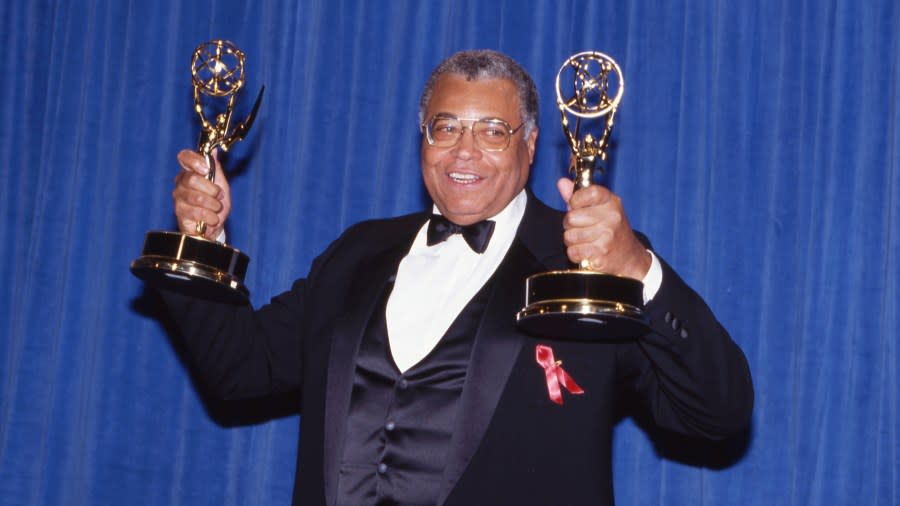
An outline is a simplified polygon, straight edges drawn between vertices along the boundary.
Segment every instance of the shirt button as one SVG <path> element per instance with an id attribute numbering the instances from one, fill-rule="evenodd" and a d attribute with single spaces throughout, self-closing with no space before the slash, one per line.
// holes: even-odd
<path id="1" fill-rule="evenodd" d="M 396 426 L 394 421 L 390 421 L 385 424 L 385 429 L 388 431 L 392 431 L 394 430 Z"/>
<path id="2" fill-rule="evenodd" d="M 388 471 L 388 466 L 384 463 L 379 463 L 377 467 L 377 472 L 380 474 L 384 474 Z"/>
<path id="3" fill-rule="evenodd" d="M 398 383 L 398 385 L 399 389 L 404 390 L 408 387 L 408 380 L 404 378 L 402 378 Z"/>

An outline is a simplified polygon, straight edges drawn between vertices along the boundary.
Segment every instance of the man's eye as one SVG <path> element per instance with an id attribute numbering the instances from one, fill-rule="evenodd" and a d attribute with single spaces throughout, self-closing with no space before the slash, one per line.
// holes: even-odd
<path id="1" fill-rule="evenodd" d="M 497 127 L 493 126 L 488 126 L 481 131 L 481 134 L 487 137 L 501 137 L 505 135 L 505 130 L 498 126 Z"/>
<path id="2" fill-rule="evenodd" d="M 458 132 L 458 126 L 451 123 L 436 123 L 433 127 L 433 131 L 436 133 L 449 134 L 453 134 Z"/>

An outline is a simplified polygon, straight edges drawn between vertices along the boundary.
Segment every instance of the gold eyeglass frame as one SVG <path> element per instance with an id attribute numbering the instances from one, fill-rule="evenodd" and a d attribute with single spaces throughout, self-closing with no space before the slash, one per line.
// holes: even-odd
<path id="1" fill-rule="evenodd" d="M 513 136 L 523 127 L 528 123 L 524 120 L 518 127 L 512 128 L 510 123 L 500 118 L 491 117 L 481 118 L 461 118 L 449 113 L 437 113 L 428 120 L 424 122 L 420 125 L 420 130 L 425 134 L 428 145 L 443 148 L 448 148 L 456 146 L 459 143 L 467 129 L 472 133 L 475 144 L 480 150 L 491 152 L 502 152 L 509 148 Z M 507 133 L 506 144 L 501 148 L 484 147 L 472 127 L 478 123 L 496 124 L 504 127 Z M 437 145 L 433 137 L 432 130 L 433 122 L 438 119 L 446 119 L 455 120 L 460 123 L 460 129 L 459 134 L 453 143 L 445 145 Z M 463 121 L 470 121 L 473 125 L 467 126 L 461 125 Z"/>

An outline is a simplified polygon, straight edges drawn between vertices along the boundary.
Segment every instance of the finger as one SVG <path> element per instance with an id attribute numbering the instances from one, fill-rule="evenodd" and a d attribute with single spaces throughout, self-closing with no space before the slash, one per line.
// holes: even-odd
<path id="1" fill-rule="evenodd" d="M 592 255 L 604 255 L 609 253 L 610 245 L 614 238 L 614 233 L 610 228 L 602 224 L 586 227 L 574 227 L 566 229 L 563 235 L 565 246 L 587 245 L 594 249 Z"/>
<path id="2" fill-rule="evenodd" d="M 563 177 L 557 181 L 557 187 L 561 197 L 568 204 L 573 194 L 574 190 L 574 183 L 571 179 Z"/>
<path id="3" fill-rule="evenodd" d="M 212 238 L 216 237 L 221 229 L 221 222 L 218 214 L 212 212 L 206 209 L 190 208 L 177 209 L 176 212 L 178 227 L 181 232 L 190 235 L 197 235 L 197 227 L 198 223 L 205 223 L 207 227 L 206 231 L 202 236 Z"/>
<path id="4" fill-rule="evenodd" d="M 592 184 L 575 192 L 569 200 L 569 204 L 572 209 L 593 206 L 602 206 L 617 198 L 615 194 L 605 187 L 601 185 Z"/>
<path id="5" fill-rule="evenodd" d="M 588 245 L 581 244 L 579 245 L 571 246 L 567 248 L 567 255 L 569 259 L 573 264 L 583 266 L 587 263 L 586 267 L 591 270 L 600 271 L 605 271 L 607 262 L 607 257 L 600 255 L 596 255 Z"/>
<path id="6" fill-rule="evenodd" d="M 175 183 L 176 183 L 173 195 L 179 194 L 186 197 L 195 192 L 199 192 L 216 199 L 221 199 L 223 190 L 220 186 L 211 182 L 205 177 L 189 171 L 184 170 L 176 176 Z"/>
<path id="7" fill-rule="evenodd" d="M 218 220 L 219 213 L 223 210 L 223 203 L 217 199 L 202 192 L 194 191 L 184 191 L 176 189 L 173 193 L 174 206 L 176 215 L 180 218 L 190 218 L 209 222 L 205 215 L 209 213 L 216 215 Z M 197 214 L 202 212 L 203 215 Z"/>
<path id="8" fill-rule="evenodd" d="M 224 208 L 224 204 L 217 193 L 213 194 L 208 193 L 206 189 L 198 190 L 193 188 L 182 186 L 176 186 L 172 193 L 173 199 L 176 205 L 176 213 L 179 209 L 179 205 L 186 208 L 190 208 L 194 207 L 208 210 L 215 213 L 221 212 Z M 218 188 L 213 185 L 213 191 L 219 192 Z"/>
<path id="9" fill-rule="evenodd" d="M 564 223 L 565 228 L 582 229 L 587 229 L 592 230 L 593 236 L 596 237 L 598 231 L 603 230 L 617 231 L 627 224 L 627 219 L 622 210 L 606 205 L 600 205 L 574 209 L 568 212 L 565 218 Z"/>

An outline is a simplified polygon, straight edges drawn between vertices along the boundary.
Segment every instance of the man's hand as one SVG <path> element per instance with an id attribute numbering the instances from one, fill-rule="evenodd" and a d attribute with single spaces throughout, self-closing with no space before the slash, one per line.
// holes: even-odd
<path id="1" fill-rule="evenodd" d="M 568 211 L 564 218 L 564 241 L 569 259 L 576 264 L 581 265 L 583 260 L 589 260 L 591 270 L 642 280 L 649 270 L 651 263 L 651 256 L 634 234 L 625 213 L 619 197 L 603 186 L 593 185 L 574 192 L 574 182 L 567 178 L 561 178 L 557 183 L 560 194 L 567 203 Z"/>
<path id="2" fill-rule="evenodd" d="M 176 157 L 183 170 L 175 178 L 175 188 L 172 193 L 179 231 L 191 235 L 197 235 L 197 223 L 205 222 L 207 227 L 203 237 L 215 240 L 224 228 L 225 222 L 231 210 L 231 201 L 230 188 L 215 152 L 212 157 L 215 165 L 215 184 L 206 179 L 207 167 L 204 156 L 194 151 L 181 150 Z"/>

